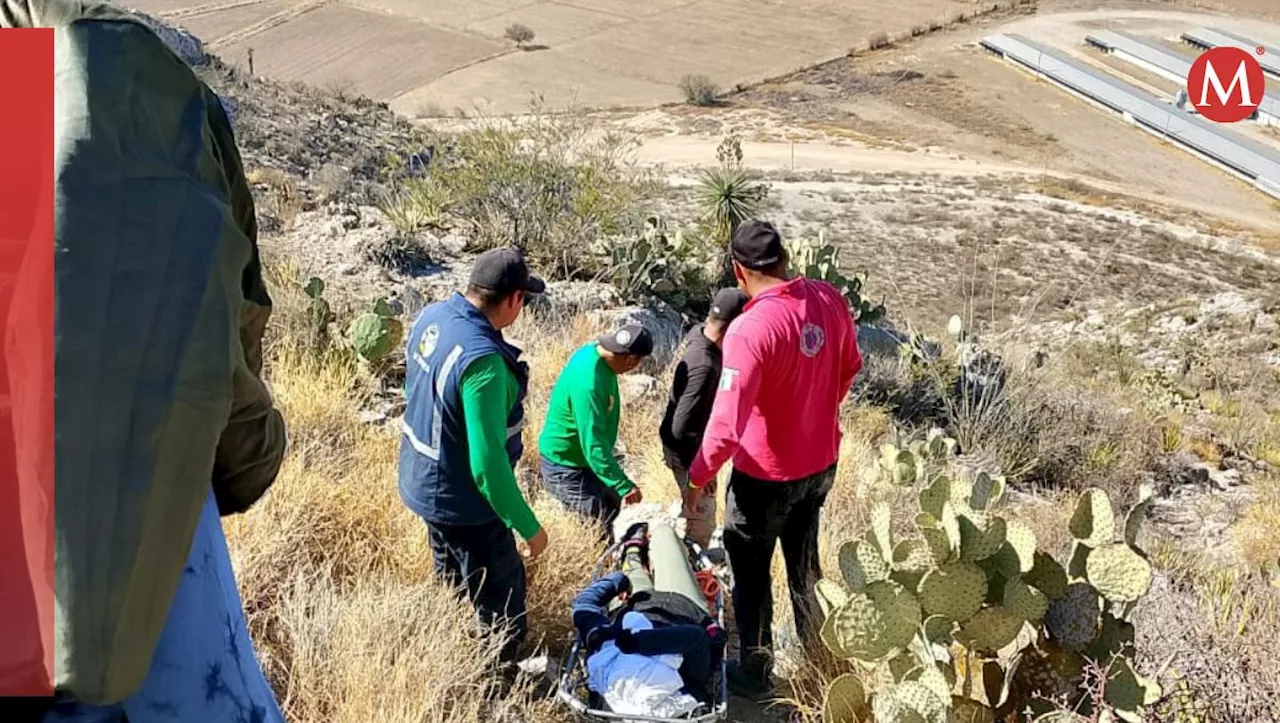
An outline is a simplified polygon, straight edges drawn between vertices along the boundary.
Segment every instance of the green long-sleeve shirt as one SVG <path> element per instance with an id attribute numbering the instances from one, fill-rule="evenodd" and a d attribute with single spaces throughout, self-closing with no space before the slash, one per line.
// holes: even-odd
<path id="1" fill-rule="evenodd" d="M 467 435 L 470 467 L 476 486 L 503 522 L 527 541 L 542 528 L 521 492 L 505 448 L 508 416 L 516 401 L 519 391 L 518 381 L 498 354 L 490 354 L 475 360 L 468 366 L 461 379 L 462 403 Z"/>
<path id="2" fill-rule="evenodd" d="M 539 451 L 548 461 L 562 466 L 590 470 L 605 484 L 621 496 L 629 494 L 635 486 L 619 465 L 613 451 L 617 440 L 621 402 L 616 374 L 600 355 L 596 344 L 592 342 L 574 353 L 562 371 L 553 388 L 539 443 Z"/>

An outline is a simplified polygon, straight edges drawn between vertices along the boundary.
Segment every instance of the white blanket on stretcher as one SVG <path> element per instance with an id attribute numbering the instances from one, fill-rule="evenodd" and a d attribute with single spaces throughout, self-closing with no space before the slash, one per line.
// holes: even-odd
<path id="1" fill-rule="evenodd" d="M 612 712 L 625 715 L 629 714 L 662 717 L 674 717 L 691 712 L 697 708 L 698 700 L 680 690 L 684 684 L 678 670 L 684 659 L 679 655 L 650 656 L 622 653 L 612 641 L 608 641 L 587 660 L 588 684 L 591 689 L 601 694 Z M 622 619 L 622 628 L 634 632 L 653 629 L 652 623 L 642 614 L 628 611 Z"/>

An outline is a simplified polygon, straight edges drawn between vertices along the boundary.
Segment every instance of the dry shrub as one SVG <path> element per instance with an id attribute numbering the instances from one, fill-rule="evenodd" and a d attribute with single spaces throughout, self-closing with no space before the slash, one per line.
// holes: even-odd
<path id="1" fill-rule="evenodd" d="M 1275 641 L 1280 638 L 1280 592 L 1260 577 L 1237 568 L 1224 567 L 1175 543 L 1160 540 L 1153 549 L 1153 558 L 1162 573 L 1157 576 L 1151 592 L 1136 611 L 1137 645 L 1148 671 L 1167 666 L 1162 683 L 1169 698 L 1156 708 L 1157 721 L 1199 720 L 1220 723 L 1257 723 L 1280 720 L 1280 657 L 1275 650 Z"/>
<path id="2" fill-rule="evenodd" d="M 1273 474 L 1254 479 L 1256 498 L 1246 511 L 1234 530 L 1234 539 L 1240 550 L 1242 559 L 1252 569 L 1268 571 L 1280 578 L 1280 476 Z"/>
<path id="3" fill-rule="evenodd" d="M 681 90 L 685 97 L 686 103 L 698 106 L 713 106 L 717 103 L 720 93 L 719 88 L 705 75 L 690 74 L 682 77 L 679 83 Z"/>

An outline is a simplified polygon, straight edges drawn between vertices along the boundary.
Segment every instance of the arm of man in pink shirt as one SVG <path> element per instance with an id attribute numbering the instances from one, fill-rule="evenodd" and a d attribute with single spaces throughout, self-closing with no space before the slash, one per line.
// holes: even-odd
<path id="1" fill-rule="evenodd" d="M 740 441 L 759 393 L 763 369 L 758 337 L 763 332 L 747 319 L 740 319 L 725 337 L 723 351 L 723 369 L 720 383 L 700 449 L 690 468 L 690 485 L 701 488 L 708 484 L 739 449 Z"/>
<path id="2" fill-rule="evenodd" d="M 856 376 L 862 368 L 863 362 L 857 342 L 857 328 L 856 323 L 850 322 L 842 356 L 841 379 L 841 398 L 842 402 L 848 395 Z"/>

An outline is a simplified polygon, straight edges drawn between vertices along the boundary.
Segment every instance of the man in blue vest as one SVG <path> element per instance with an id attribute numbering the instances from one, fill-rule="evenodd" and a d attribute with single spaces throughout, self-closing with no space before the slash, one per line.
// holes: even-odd
<path id="1" fill-rule="evenodd" d="M 520 350 L 506 342 L 500 331 L 515 322 L 524 306 L 526 294 L 544 292 L 544 282 L 530 274 L 522 254 L 513 248 L 489 250 L 477 257 L 466 292 L 426 307 L 414 324 L 407 341 L 407 400 L 399 464 L 399 492 L 404 503 L 427 522 L 437 576 L 455 585 L 464 586 L 484 623 L 507 627 L 510 637 L 502 652 L 503 662 L 514 662 L 527 631 L 525 568 L 511 531 L 526 541 L 531 560 L 546 550 L 547 537 L 519 489 L 513 470 L 522 453 L 523 404 L 527 390 L 528 366 L 519 359 Z"/>

